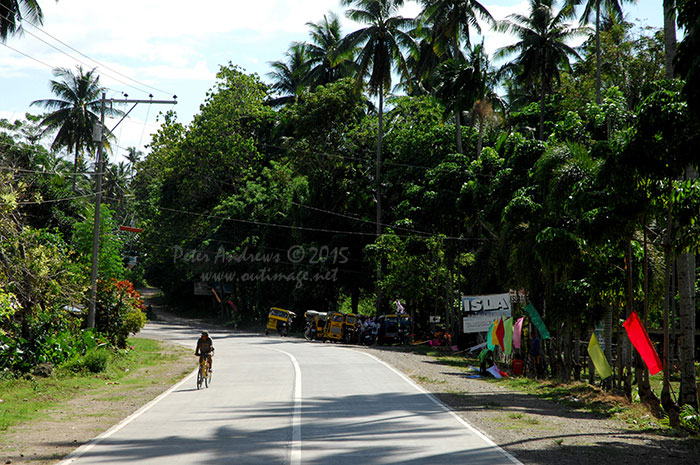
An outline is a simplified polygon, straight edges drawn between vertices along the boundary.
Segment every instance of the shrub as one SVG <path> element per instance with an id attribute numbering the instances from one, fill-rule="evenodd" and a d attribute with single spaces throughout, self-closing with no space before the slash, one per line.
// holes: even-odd
<path id="1" fill-rule="evenodd" d="M 125 280 L 120 281 L 112 280 L 108 282 L 101 281 L 98 286 L 98 292 L 96 306 L 96 329 L 101 333 L 117 348 L 125 348 L 128 334 L 136 334 L 146 323 L 145 307 L 139 294 L 130 282 Z"/>
<path id="2" fill-rule="evenodd" d="M 64 363 L 61 367 L 75 373 L 81 373 L 87 371 L 94 373 L 99 373 L 105 370 L 110 357 L 109 352 L 103 348 L 94 348 L 89 350 L 83 355 L 77 355 Z"/>
<path id="3" fill-rule="evenodd" d="M 682 405 L 680 413 L 680 423 L 681 427 L 694 434 L 700 435 L 700 414 L 690 405 Z"/>

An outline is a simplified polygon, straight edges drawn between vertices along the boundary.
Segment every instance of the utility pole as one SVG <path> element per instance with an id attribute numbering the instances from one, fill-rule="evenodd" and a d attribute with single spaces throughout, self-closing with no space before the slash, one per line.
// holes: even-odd
<path id="1" fill-rule="evenodd" d="M 126 94 L 124 99 L 113 99 L 107 100 L 104 91 L 100 100 L 101 104 L 101 112 L 99 132 L 97 140 L 98 146 L 96 165 L 96 190 L 92 254 L 91 273 L 91 284 L 87 323 L 88 328 L 95 328 L 97 282 L 100 226 L 101 216 L 102 186 L 103 164 L 102 156 L 104 147 L 104 133 L 105 107 L 107 102 L 120 104 L 123 103 L 134 103 L 131 108 L 119 121 L 109 133 L 113 133 L 118 126 L 139 103 L 158 104 L 166 104 L 173 105 L 177 103 L 175 94 L 172 101 L 161 100 L 128 99 Z"/>

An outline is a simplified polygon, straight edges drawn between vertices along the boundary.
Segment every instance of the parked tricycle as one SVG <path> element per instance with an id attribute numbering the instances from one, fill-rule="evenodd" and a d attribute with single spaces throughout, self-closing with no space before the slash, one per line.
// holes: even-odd
<path id="1" fill-rule="evenodd" d="M 293 312 L 277 307 L 273 307 L 269 310 L 268 319 L 265 331 L 265 335 L 267 335 L 272 331 L 276 331 L 281 336 L 287 336 L 289 333 L 289 329 L 296 314 Z"/>

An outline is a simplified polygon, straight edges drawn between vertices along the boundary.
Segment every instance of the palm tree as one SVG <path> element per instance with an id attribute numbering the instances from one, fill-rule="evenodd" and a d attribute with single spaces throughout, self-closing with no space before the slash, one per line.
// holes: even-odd
<path id="1" fill-rule="evenodd" d="M 675 75 L 674 71 L 673 62 L 676 52 L 676 21 L 675 0 L 663 0 L 664 18 L 665 67 L 666 79 L 673 79 Z"/>
<path id="2" fill-rule="evenodd" d="M 539 86 L 540 109 L 539 138 L 543 140 L 544 122 L 544 105 L 547 94 L 551 92 L 552 81 L 559 80 L 559 73 L 561 66 L 570 69 L 569 57 L 579 57 L 577 52 L 565 43 L 565 41 L 584 34 L 587 29 L 571 27 L 566 23 L 573 15 L 573 9 L 572 5 L 565 5 L 557 13 L 553 6 L 554 0 L 530 0 L 530 13 L 528 17 L 517 14 L 508 15 L 508 19 L 497 24 L 497 30 L 515 35 L 520 39 L 517 43 L 503 47 L 496 52 L 496 56 L 500 58 L 518 53 L 514 66 L 520 69 L 519 82 Z"/>
<path id="3" fill-rule="evenodd" d="M 471 65 L 462 59 L 449 59 L 438 67 L 437 74 L 437 80 L 436 95 L 443 104 L 447 114 L 454 114 L 455 119 L 456 141 L 456 149 L 458 153 L 463 153 L 461 133 L 461 116 L 463 108 L 471 108 L 474 104 L 479 94 L 479 88 L 482 87 L 482 78 L 479 72 Z"/>
<path id="4" fill-rule="evenodd" d="M 129 169 L 130 177 L 133 178 L 133 173 L 135 166 L 141 159 L 144 155 L 142 151 L 138 151 L 135 147 L 128 147 L 126 157 L 129 165 Z"/>
<path id="5" fill-rule="evenodd" d="M 306 43 L 305 47 L 307 55 L 308 74 L 306 79 L 312 88 L 333 82 L 341 78 L 351 76 L 354 66 L 353 51 L 342 38 L 339 19 L 333 12 L 323 16 L 323 21 L 318 23 L 308 22 L 307 24 L 310 28 L 311 43 Z"/>
<path id="6" fill-rule="evenodd" d="M 463 38 L 468 46 L 470 42 L 470 27 L 473 27 L 480 35 L 482 31 L 477 19 L 478 16 L 490 23 L 494 23 L 494 19 L 485 7 L 476 0 L 421 0 L 424 9 L 422 15 L 426 23 L 432 24 L 436 32 L 434 46 L 437 54 L 442 55 L 448 51 L 453 59 L 460 55 L 460 43 Z"/>
<path id="7" fill-rule="evenodd" d="M 356 22 L 368 25 L 350 34 L 345 39 L 350 47 L 359 46 L 358 57 L 358 83 L 361 83 L 364 76 L 369 76 L 367 84 L 370 94 L 379 96 L 378 117 L 378 129 L 376 159 L 376 198 L 377 206 L 376 221 L 377 235 L 381 235 L 381 225 L 382 209 L 380 184 L 382 156 L 383 124 L 383 111 L 384 95 L 391 87 L 392 78 L 391 74 L 392 64 L 402 75 L 408 75 L 408 68 L 401 49 L 413 47 L 413 40 L 405 30 L 414 25 L 414 20 L 397 16 L 398 10 L 403 4 L 403 0 L 342 0 L 343 5 L 353 5 L 357 7 L 346 11 L 346 16 Z"/>
<path id="8" fill-rule="evenodd" d="M 61 80 L 51 80 L 51 91 L 58 98 L 32 101 L 31 105 L 39 105 L 51 111 L 42 118 L 41 125 L 45 128 L 43 133 L 58 131 L 51 146 L 52 150 L 59 150 L 65 148 L 74 150 L 73 190 L 75 190 L 76 175 L 80 161 L 81 152 L 87 149 L 92 152 L 96 147 L 96 143 L 93 139 L 93 128 L 101 123 L 98 113 L 101 107 L 100 98 L 104 88 L 99 85 L 99 76 L 95 75 L 95 69 L 86 72 L 78 65 L 76 74 L 65 68 L 54 68 L 53 75 Z M 105 113 L 110 116 L 120 116 L 121 111 L 107 107 Z"/>
<path id="9" fill-rule="evenodd" d="M 609 15 L 618 18 L 622 18 L 622 4 L 626 0 L 587 0 L 581 15 L 581 25 L 589 23 L 595 15 L 595 39 L 596 61 L 596 103 L 601 104 L 601 58 L 600 35 L 601 7 L 605 9 Z M 572 6 L 580 5 L 583 0 L 569 0 Z M 632 2 L 637 0 L 628 0 Z"/>
<path id="10" fill-rule="evenodd" d="M 0 0 L 0 43 L 4 43 L 9 36 L 16 34 L 21 33 L 21 27 L 20 23 L 23 18 L 34 23 L 43 24 L 43 15 L 40 6 L 36 0 Z"/>
<path id="11" fill-rule="evenodd" d="M 308 51 L 305 44 L 296 42 L 291 45 L 289 49 L 285 54 L 287 61 L 276 61 L 269 63 L 274 70 L 267 74 L 273 79 L 272 89 L 281 94 L 281 96 L 270 100 L 269 103 L 273 106 L 283 105 L 294 102 L 300 95 L 305 85 L 309 67 Z"/>

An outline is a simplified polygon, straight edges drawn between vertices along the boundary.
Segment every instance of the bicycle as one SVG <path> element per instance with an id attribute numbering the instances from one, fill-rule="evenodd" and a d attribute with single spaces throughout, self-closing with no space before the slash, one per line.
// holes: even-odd
<path id="1" fill-rule="evenodd" d="M 212 373 L 209 365 L 208 360 L 207 354 L 200 354 L 199 357 L 199 367 L 197 375 L 197 389 L 201 389 L 203 383 L 206 389 L 211 382 L 212 377 Z"/>

